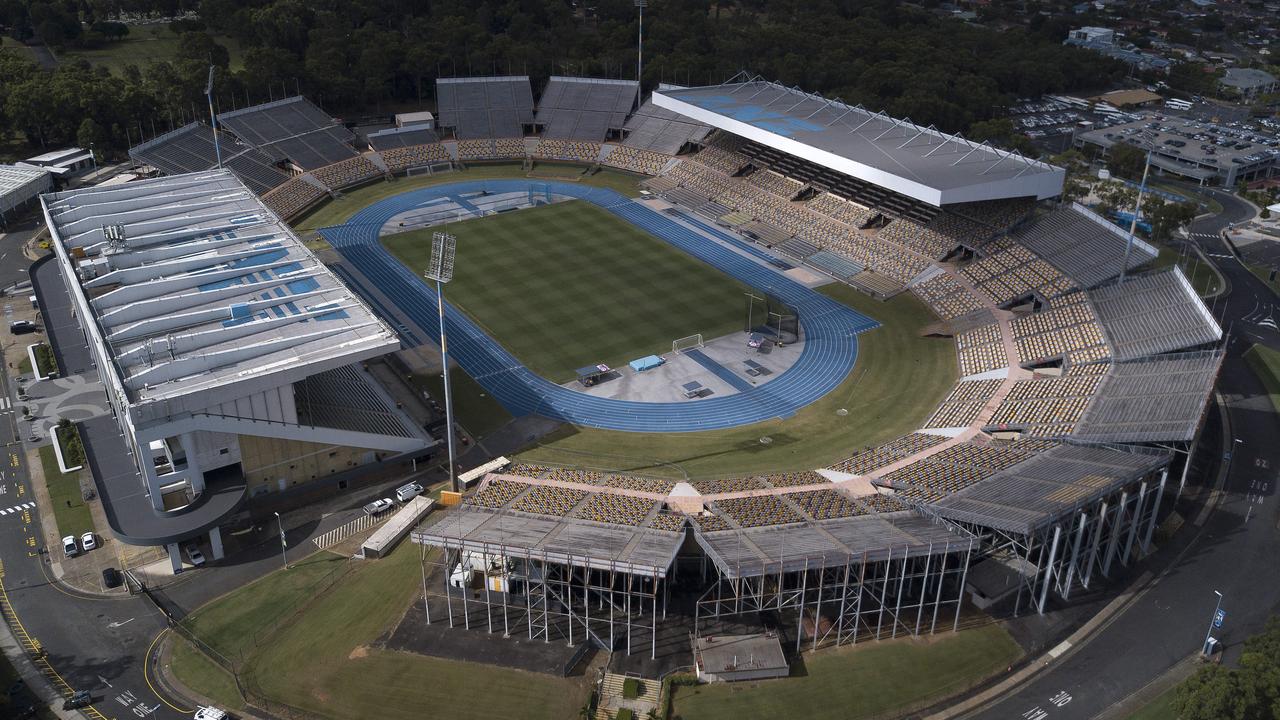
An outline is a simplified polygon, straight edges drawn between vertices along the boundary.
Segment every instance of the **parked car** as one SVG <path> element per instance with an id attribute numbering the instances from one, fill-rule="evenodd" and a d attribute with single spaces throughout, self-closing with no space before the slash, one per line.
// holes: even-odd
<path id="1" fill-rule="evenodd" d="M 424 487 L 420 484 L 415 482 L 404 485 L 397 489 L 395 494 L 398 501 L 404 503 L 420 495 L 424 492 Z"/>
<path id="2" fill-rule="evenodd" d="M 32 333 L 37 331 L 38 327 L 34 322 L 26 320 L 18 320 L 10 323 L 10 330 L 12 334 L 16 335 Z"/>
<path id="3" fill-rule="evenodd" d="M 368 515 L 377 515 L 382 513 L 393 507 L 394 503 L 390 498 L 384 498 L 371 502 L 363 507 L 364 512 Z"/>
<path id="4" fill-rule="evenodd" d="M 87 552 L 96 548 L 97 547 L 95 534 L 92 531 L 84 533 L 81 537 L 81 544 L 83 551 Z"/>
<path id="5" fill-rule="evenodd" d="M 122 584 L 122 579 L 118 570 L 113 567 L 107 567 L 102 570 L 102 579 L 105 588 L 112 589 L 118 587 Z"/>
<path id="6" fill-rule="evenodd" d="M 62 538 L 62 543 L 65 557 L 69 558 L 77 556 L 79 553 L 79 549 L 75 536 L 67 536 Z"/>
<path id="7" fill-rule="evenodd" d="M 224 710 L 213 706 L 202 706 L 197 709 L 192 720 L 225 720 L 229 717 Z"/>
<path id="8" fill-rule="evenodd" d="M 202 566 L 206 561 L 205 557 L 199 549 L 193 542 L 184 546 L 184 550 L 189 562 L 196 567 Z"/>
<path id="9" fill-rule="evenodd" d="M 92 702 L 92 697 L 88 691 L 81 690 L 74 692 L 72 696 L 64 700 L 62 707 L 63 710 L 69 710 L 81 708 L 89 706 Z"/>

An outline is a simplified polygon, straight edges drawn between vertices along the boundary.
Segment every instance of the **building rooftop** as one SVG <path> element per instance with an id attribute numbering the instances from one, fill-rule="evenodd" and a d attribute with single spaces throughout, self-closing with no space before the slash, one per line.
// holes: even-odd
<path id="1" fill-rule="evenodd" d="M 1041 199 L 1060 195 L 1065 170 L 1013 153 L 913 124 L 909 119 L 899 119 L 764 80 L 739 78 L 716 86 L 657 90 L 653 95 L 654 104 L 706 124 L 938 207 L 950 203 L 1032 196 Z"/>
<path id="2" fill-rule="evenodd" d="M 1152 162 L 1157 166 L 1183 174 L 1211 177 L 1234 166 L 1244 168 L 1272 162 L 1280 147 L 1277 138 L 1257 132 L 1192 119 L 1147 112 L 1139 120 L 1090 130 L 1077 135 L 1081 141 L 1108 148 L 1119 142 L 1153 149 Z"/>
<path id="3" fill-rule="evenodd" d="M 0 165 L 0 197 L 24 187 L 32 181 L 48 175 L 48 171 L 37 167 L 18 165 Z"/>
<path id="4" fill-rule="evenodd" d="M 1277 78 L 1269 73 L 1262 70 L 1251 68 L 1229 68 L 1221 80 L 1221 84 L 1243 89 L 1258 88 L 1264 87 L 1277 83 Z"/>
<path id="5" fill-rule="evenodd" d="M 231 387 L 271 379 L 280 385 L 398 348 L 394 333 L 317 259 L 295 234 L 260 202 L 234 174 L 224 170 L 186 174 L 110 187 L 53 193 L 42 197 L 64 275 L 78 279 L 71 292 L 83 293 L 94 314 L 95 325 L 114 360 L 116 378 L 131 404 L 163 403 L 164 414 L 200 410 L 235 396 Z"/>

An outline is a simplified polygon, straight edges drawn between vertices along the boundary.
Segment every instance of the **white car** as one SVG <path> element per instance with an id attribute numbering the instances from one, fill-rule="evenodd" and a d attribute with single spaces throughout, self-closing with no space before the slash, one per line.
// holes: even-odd
<path id="1" fill-rule="evenodd" d="M 93 532 L 86 532 L 81 537 L 81 543 L 82 547 L 85 552 L 95 549 L 97 547 L 96 542 L 96 538 Z"/>
<path id="2" fill-rule="evenodd" d="M 199 567 L 205 564 L 206 560 L 199 548 L 193 543 L 185 545 L 184 550 L 190 563 L 195 567 Z"/>
<path id="3" fill-rule="evenodd" d="M 420 484 L 415 482 L 404 485 L 397 489 L 395 494 L 398 501 L 405 503 L 424 492 L 424 487 Z"/>
<path id="4" fill-rule="evenodd" d="M 377 515 L 382 513 L 393 507 L 394 503 L 390 498 L 384 498 L 371 502 L 363 507 L 364 512 L 368 515 Z"/>
<path id="5" fill-rule="evenodd" d="M 62 538 L 62 543 L 64 551 L 65 557 L 70 558 L 79 554 L 79 549 L 75 536 L 67 536 Z"/>

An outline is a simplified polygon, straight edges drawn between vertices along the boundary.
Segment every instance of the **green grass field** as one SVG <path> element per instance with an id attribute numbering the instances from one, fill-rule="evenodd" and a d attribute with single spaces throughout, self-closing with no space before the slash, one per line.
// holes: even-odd
<path id="1" fill-rule="evenodd" d="M 726 720 L 751 717 L 853 720 L 880 716 L 893 710 L 964 691 L 983 678 L 1002 671 L 1022 653 L 1016 642 L 999 626 L 993 624 L 957 633 L 940 635 L 924 641 L 904 640 L 862 644 L 805 656 L 803 666 L 793 666 L 792 677 L 778 680 L 676 687 L 672 714 L 688 720 Z"/>
<path id="2" fill-rule="evenodd" d="M 79 480 L 79 472 L 63 474 L 59 469 L 52 445 L 47 445 L 39 448 L 41 464 L 60 536 L 73 535 L 77 537 L 95 529 L 89 507 L 84 503 Z"/>
<path id="3" fill-rule="evenodd" d="M 56 53 L 58 60 L 64 62 L 76 59 L 83 59 L 96 66 L 106 67 L 118 75 L 126 65 L 133 64 L 144 70 L 149 63 L 174 59 L 178 50 L 178 36 L 165 25 L 130 26 L 130 34 L 120 41 L 106 44 L 99 48 L 89 49 L 67 48 Z M 242 69 L 242 49 L 237 40 L 224 36 L 215 36 L 214 41 L 227 48 L 230 60 L 230 71 Z"/>
<path id="4" fill-rule="evenodd" d="M 1177 715 L 1173 706 L 1177 689 L 1176 685 L 1158 696 L 1139 711 L 1129 716 L 1128 720 L 1177 720 Z"/>
<path id="5" fill-rule="evenodd" d="M 1266 388 L 1276 412 L 1280 414 L 1280 352 L 1260 344 L 1256 344 L 1245 353 L 1245 359 Z"/>
<path id="6" fill-rule="evenodd" d="M 1222 282 L 1215 269 L 1211 267 L 1193 254 L 1186 257 L 1179 262 L 1178 252 L 1168 247 L 1161 245 L 1157 245 L 1159 252 L 1158 257 L 1151 263 L 1151 269 L 1159 269 L 1179 264 L 1192 286 L 1203 298 L 1218 292 L 1221 288 Z"/>
<path id="7" fill-rule="evenodd" d="M 951 340 L 919 336 L 917 330 L 935 318 L 916 297 L 904 293 L 886 302 L 876 301 L 845 285 L 833 284 L 822 287 L 819 291 L 883 323 L 881 327 L 860 335 L 857 364 L 845 381 L 828 395 L 784 420 L 775 420 L 724 430 L 693 433 L 657 434 L 628 433 L 584 428 L 566 428 L 519 454 L 520 461 L 590 466 L 677 478 L 717 476 L 806 469 L 828 465 L 860 450 L 915 430 L 951 387 L 957 377 L 956 354 Z M 758 442 L 763 435 L 773 439 L 768 445 Z M 846 416 L 837 415 L 838 409 L 848 409 Z"/>
<path id="8" fill-rule="evenodd" d="M 603 362 L 615 367 L 647 354 L 668 352 L 674 339 L 698 333 L 709 339 L 742 330 L 744 286 L 717 270 L 584 200 L 566 202 L 451 224 L 449 230 L 459 238 L 455 276 L 445 291 L 447 297 L 535 372 L 558 383 L 573 380 L 575 368 Z M 427 267 L 434 227 L 384 237 L 384 245 L 409 268 Z"/>
<path id="9" fill-rule="evenodd" d="M 275 701 L 287 703 L 323 717 L 340 718 L 378 717 L 382 720 L 417 719 L 424 715 L 465 719 L 501 716 L 554 720 L 576 717 L 590 690 L 585 678 L 561 678 L 383 650 L 376 641 L 391 629 L 421 590 L 417 546 L 405 542 L 385 560 L 360 562 L 323 552 L 218 599 L 193 614 L 191 625 L 205 641 L 227 649 L 244 648 L 247 657 L 240 673 L 246 684 Z M 215 699 L 228 692 L 227 675 L 211 663 L 185 657 L 178 651 L 170 666 L 181 683 Z M 247 648 L 239 638 L 267 628 L 258 613 L 293 607 L 310 600 L 302 613 L 292 617 L 263 644 Z M 338 564 L 352 564 L 351 570 L 329 592 L 314 593 L 314 582 Z"/>

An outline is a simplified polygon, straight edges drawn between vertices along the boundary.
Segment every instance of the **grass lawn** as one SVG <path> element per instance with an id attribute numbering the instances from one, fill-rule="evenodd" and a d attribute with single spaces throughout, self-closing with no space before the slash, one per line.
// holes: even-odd
<path id="1" fill-rule="evenodd" d="M 242 709 L 244 704 L 231 674 L 199 652 L 196 648 L 179 636 L 174 635 L 170 646 L 169 669 L 176 677 L 193 680 L 192 688 L 198 687 L 200 693 L 216 703 L 221 708 L 234 711 Z"/>
<path id="2" fill-rule="evenodd" d="M 499 178 L 524 178 L 528 176 L 518 163 L 493 165 L 476 165 L 466 170 L 398 178 L 391 182 L 376 182 L 342 193 L 341 197 L 324 202 L 293 223 L 295 228 L 302 233 L 324 227 L 341 224 L 360 210 L 382 199 L 418 188 L 450 183 Z M 641 177 L 613 170 L 602 170 L 580 180 L 581 184 L 609 188 L 630 197 L 637 195 Z"/>
<path id="3" fill-rule="evenodd" d="M 67 48 L 55 53 L 60 62 L 83 59 L 96 66 L 106 67 L 116 74 L 120 74 L 126 65 L 133 64 L 144 70 L 150 62 L 173 60 L 177 53 L 179 38 L 165 25 L 149 25 L 145 26 L 131 25 L 129 35 L 119 42 L 108 43 L 98 48 L 91 49 Z M 214 41 L 227 48 L 230 59 L 230 71 L 242 69 L 242 49 L 237 40 L 224 36 L 215 36 Z"/>
<path id="4" fill-rule="evenodd" d="M 330 553 L 318 553 L 292 565 L 289 570 L 275 572 L 247 586 L 238 589 L 194 613 L 185 623 L 196 636 L 233 662 L 251 654 L 257 641 L 291 614 L 298 606 L 312 595 L 314 588 L 332 572 L 340 570 L 346 560 Z"/>
<path id="5" fill-rule="evenodd" d="M 29 356 L 24 355 L 18 366 L 18 373 L 23 375 L 32 373 L 33 368 Z"/>
<path id="6" fill-rule="evenodd" d="M 79 472 L 63 474 L 59 469 L 52 444 L 39 448 L 42 468 L 60 536 L 72 535 L 77 536 L 95 529 L 89 507 L 84 503 L 79 480 Z"/>
<path id="7" fill-rule="evenodd" d="M 906 292 L 884 303 L 872 299 L 843 284 L 830 284 L 819 291 L 883 323 L 882 327 L 860 335 L 857 365 L 846 380 L 831 393 L 785 420 L 773 420 L 726 430 L 675 434 L 644 434 L 569 427 L 517 455 L 520 461 L 584 465 L 670 477 L 699 477 L 810 469 L 840 460 L 859 450 L 913 431 L 951 388 L 957 376 L 954 344 L 948 339 L 920 337 L 917 330 L 936 319 L 918 299 Z M 759 437 L 770 435 L 772 444 L 760 444 Z M 842 408 L 850 411 L 843 417 L 835 413 Z"/>
<path id="8" fill-rule="evenodd" d="M 1280 413 L 1280 352 L 1260 344 L 1256 344 L 1246 352 L 1244 357 L 1266 388 L 1270 396 L 1271 402 L 1277 413 Z"/>
<path id="9" fill-rule="evenodd" d="M 1137 712 L 1129 716 L 1128 720 L 1178 720 L 1173 707 L 1177 685 L 1164 692 L 1147 705 Z"/>
<path id="10" fill-rule="evenodd" d="M 446 291 L 447 299 L 459 307 L 533 371 L 558 383 L 573 380 L 575 368 L 598 363 L 620 366 L 637 357 L 669 351 L 673 339 L 698 333 L 709 339 L 742 330 L 742 294 L 747 288 L 718 270 L 585 201 L 573 200 L 449 225 L 458 240 L 456 272 Z M 427 266 L 434 227 L 383 237 L 384 245 L 409 268 Z"/>
<path id="11" fill-rule="evenodd" d="M 496 399 L 489 395 L 485 389 L 459 368 L 451 367 L 450 378 L 455 417 L 455 421 L 477 438 L 482 438 L 501 427 L 510 420 L 511 416 Z M 415 387 L 428 392 L 434 398 L 443 405 L 444 396 L 442 375 L 418 373 L 409 380 Z"/>
<path id="12" fill-rule="evenodd" d="M 1152 264 L 1152 269 L 1159 269 L 1179 264 L 1193 287 L 1202 297 L 1210 295 L 1220 290 L 1220 282 L 1216 271 L 1196 256 L 1192 255 L 1185 257 L 1179 262 L 1178 252 L 1168 247 L 1157 244 L 1159 254 Z"/>
<path id="13" fill-rule="evenodd" d="M 757 682 L 676 687 L 672 714 L 688 720 L 711 720 L 753 717 L 838 718 L 842 720 L 875 717 L 893 710 L 959 692 L 985 677 L 1004 670 L 1022 652 L 1009 635 L 996 624 L 952 634 L 941 635 L 922 641 L 905 640 L 862 644 L 805 656 L 803 665 L 792 666 L 792 678 Z"/>
<path id="14" fill-rule="evenodd" d="M 293 581 L 280 579 L 311 562 L 354 564 L 353 570 L 263 645 L 254 649 L 241 673 L 246 682 L 270 698 L 330 718 L 378 717 L 382 720 L 415 719 L 423 717 L 486 718 L 507 714 L 513 717 L 555 720 L 576 717 L 590 690 L 584 678 L 567 679 L 383 650 L 372 645 L 391 629 L 421 590 L 417 546 L 405 542 L 384 561 L 354 561 L 322 552 L 291 570 L 278 572 L 209 604 L 192 616 L 203 637 L 217 637 L 223 643 L 263 627 L 256 614 L 259 608 L 287 606 L 310 593 Z M 200 684 L 219 682 L 207 672 L 174 665 L 180 681 L 210 696 L 218 689 Z"/>
<path id="15" fill-rule="evenodd" d="M 1246 263 L 1246 267 L 1257 277 L 1274 292 L 1280 292 L 1280 273 L 1277 273 L 1277 278 L 1274 280 L 1270 279 L 1272 269 L 1268 267 Z"/>

